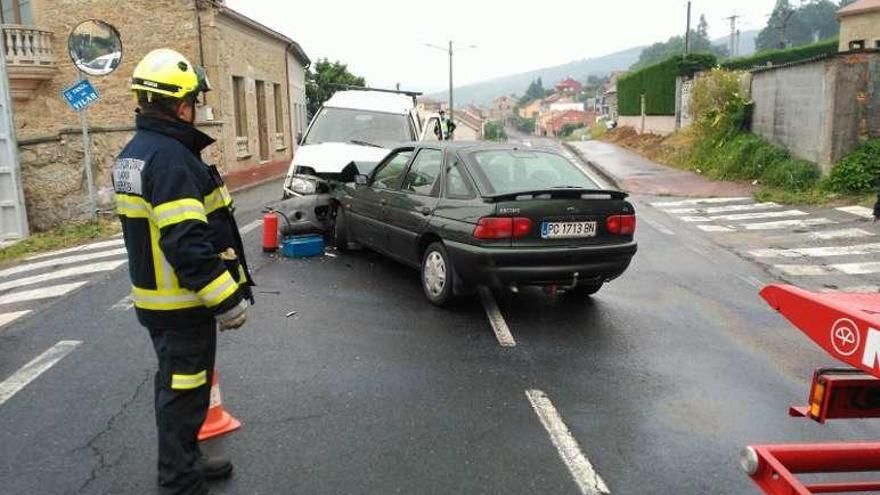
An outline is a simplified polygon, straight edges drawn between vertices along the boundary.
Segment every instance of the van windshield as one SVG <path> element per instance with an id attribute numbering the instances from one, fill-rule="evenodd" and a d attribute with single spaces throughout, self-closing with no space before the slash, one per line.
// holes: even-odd
<path id="1" fill-rule="evenodd" d="M 332 108 L 325 107 L 320 110 L 309 131 L 304 144 L 308 145 L 329 142 L 356 142 L 360 144 L 367 143 L 385 147 L 393 147 L 399 143 L 415 140 L 408 122 L 407 115 L 384 113 L 364 110 Z"/>

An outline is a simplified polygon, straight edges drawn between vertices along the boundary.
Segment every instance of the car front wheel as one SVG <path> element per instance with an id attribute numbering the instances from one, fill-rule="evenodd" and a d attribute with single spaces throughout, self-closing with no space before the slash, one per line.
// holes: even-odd
<path id="1" fill-rule="evenodd" d="M 423 254 L 421 268 L 421 277 L 422 287 L 427 298 L 430 302 L 438 306 L 445 306 L 452 300 L 453 294 L 454 273 L 450 263 L 448 254 L 443 244 L 439 242 L 431 243 Z"/>
<path id="2" fill-rule="evenodd" d="M 344 209 L 339 205 L 336 210 L 336 214 L 333 227 L 334 239 L 334 243 L 338 251 L 346 251 L 349 247 L 349 235 L 346 215 Z"/>

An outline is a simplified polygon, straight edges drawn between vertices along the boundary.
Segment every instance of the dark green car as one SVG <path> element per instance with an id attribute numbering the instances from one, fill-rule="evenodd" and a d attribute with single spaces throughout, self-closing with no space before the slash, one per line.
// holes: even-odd
<path id="1" fill-rule="evenodd" d="M 398 146 L 367 175 L 358 176 L 356 182 L 337 189 L 334 237 L 339 250 L 357 243 L 421 270 L 422 287 L 429 301 L 442 306 L 456 294 L 470 292 L 474 287 L 515 288 L 521 286 L 541 286 L 583 294 L 592 294 L 625 271 L 638 247 L 634 241 L 635 213 L 624 192 L 601 189 L 580 168 L 552 150 L 489 143 L 429 142 Z"/>

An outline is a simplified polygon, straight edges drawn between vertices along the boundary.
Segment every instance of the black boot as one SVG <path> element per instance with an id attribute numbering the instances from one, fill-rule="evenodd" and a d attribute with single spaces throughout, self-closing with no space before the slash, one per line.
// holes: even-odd
<path id="1" fill-rule="evenodd" d="M 200 466 L 203 474 L 206 480 L 217 480 L 227 478 L 231 476 L 233 469 L 233 464 L 227 457 L 221 456 L 210 456 L 202 455 L 200 459 Z"/>

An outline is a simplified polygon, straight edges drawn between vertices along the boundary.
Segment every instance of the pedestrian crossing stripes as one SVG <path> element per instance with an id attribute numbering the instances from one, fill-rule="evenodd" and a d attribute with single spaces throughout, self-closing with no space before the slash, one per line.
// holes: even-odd
<path id="1" fill-rule="evenodd" d="M 840 207 L 835 209 L 842 212 L 849 213 L 863 218 L 874 219 L 873 210 L 869 208 L 861 206 L 849 206 L 845 207 Z"/>
<path id="2" fill-rule="evenodd" d="M 77 282 L 46 287 L 11 293 L 6 295 L 0 296 L 0 305 L 39 300 L 57 297 L 65 295 L 85 285 L 87 281 Z"/>
<path id="3" fill-rule="evenodd" d="M 686 214 L 690 215 L 697 214 L 711 214 L 768 209 L 777 208 L 781 206 L 775 203 L 770 202 L 766 203 L 758 203 L 739 205 L 719 206 L 713 207 L 691 208 L 679 208 L 667 210 L 667 213 L 676 214 Z"/>
<path id="4" fill-rule="evenodd" d="M 60 270 L 0 283 L 0 291 L 18 288 L 29 285 L 81 275 L 104 272 L 113 270 L 127 263 L 127 260 L 119 260 L 107 261 Z"/>
<path id="5" fill-rule="evenodd" d="M 116 239 L 69 248 L 41 254 L 28 257 L 25 261 L 32 261 L 41 259 L 50 258 L 61 255 L 66 254 L 109 248 L 124 246 L 124 240 L 120 238 Z"/>
<path id="6" fill-rule="evenodd" d="M 709 198 L 691 199 L 678 201 L 662 202 L 650 203 L 652 206 L 662 208 L 679 207 L 706 204 L 712 204 L 733 203 L 747 201 L 751 201 L 752 197 L 727 197 L 725 198 Z"/>
<path id="7" fill-rule="evenodd" d="M 6 277 L 17 274 L 46 268 L 79 263 L 85 261 L 96 259 L 115 257 L 127 254 L 126 248 L 120 248 L 107 251 L 102 251 L 94 253 L 79 255 L 47 260 L 39 262 L 17 266 L 6 270 L 0 270 L 0 278 Z"/>
<path id="8" fill-rule="evenodd" d="M 818 240 L 845 239 L 874 236 L 876 234 L 860 229 L 852 228 L 850 229 L 844 229 L 820 232 L 812 232 L 809 234 L 811 238 Z"/>

